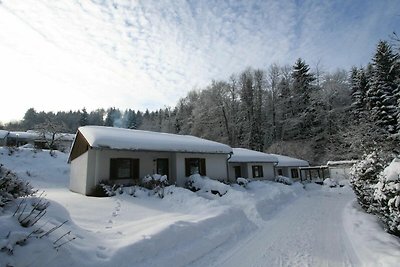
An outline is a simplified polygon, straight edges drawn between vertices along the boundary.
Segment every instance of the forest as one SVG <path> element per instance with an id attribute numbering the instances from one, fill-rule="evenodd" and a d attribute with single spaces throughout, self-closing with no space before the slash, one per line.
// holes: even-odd
<path id="1" fill-rule="evenodd" d="M 22 120 L 1 125 L 0 128 L 11 130 L 26 130 L 51 125 L 60 131 L 74 133 L 80 125 L 100 125 L 192 135 L 228 144 L 233 147 L 242 147 L 256 150 L 289 155 L 308 160 L 312 164 L 323 164 L 330 160 L 358 159 L 378 146 L 392 150 L 396 149 L 392 142 L 397 142 L 400 129 L 400 41 L 395 33 L 387 40 L 378 41 L 375 52 L 368 65 L 363 67 L 354 67 L 350 70 L 339 69 L 332 72 L 325 71 L 319 63 L 312 68 L 300 57 L 292 66 L 272 64 L 267 69 L 258 69 L 248 68 L 239 73 L 233 74 L 226 80 L 212 81 L 207 87 L 193 89 L 173 107 L 165 107 L 156 111 L 122 110 L 118 107 L 102 108 L 88 112 L 85 108 L 76 111 L 42 112 L 31 108 L 27 110 Z"/>

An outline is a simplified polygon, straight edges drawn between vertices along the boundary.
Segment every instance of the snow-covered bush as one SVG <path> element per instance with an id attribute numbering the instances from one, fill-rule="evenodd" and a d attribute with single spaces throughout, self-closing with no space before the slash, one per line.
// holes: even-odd
<path id="1" fill-rule="evenodd" d="M 379 176 L 379 180 L 375 187 L 374 196 L 379 205 L 378 215 L 383 222 L 386 226 L 388 232 L 392 233 L 400 237 L 400 159 L 396 158 L 385 168 Z"/>
<path id="2" fill-rule="evenodd" d="M 240 177 L 236 179 L 236 181 L 238 185 L 243 186 L 245 188 L 246 188 L 249 182 L 247 179 Z"/>
<path id="3" fill-rule="evenodd" d="M 17 177 L 16 174 L 6 169 L 0 163 L 0 207 L 4 207 L 9 202 L 14 200 L 19 197 L 29 196 L 35 193 L 32 187 L 29 183 L 22 180 Z"/>
<path id="4" fill-rule="evenodd" d="M 152 175 L 146 175 L 142 180 L 141 185 L 146 188 L 151 190 L 161 198 L 165 197 L 164 196 L 164 188 L 169 185 L 167 176 L 165 175 L 154 174 Z"/>
<path id="5" fill-rule="evenodd" d="M 350 174 L 350 182 L 353 189 L 356 195 L 358 201 L 362 208 L 369 213 L 376 213 L 378 210 L 378 202 L 374 198 L 374 194 L 375 186 L 378 182 L 378 176 L 385 166 L 387 161 L 387 155 L 383 153 L 379 153 L 375 151 L 366 156 L 364 160 L 362 160 L 354 165 L 351 169 Z"/>
<path id="6" fill-rule="evenodd" d="M 188 189 L 194 192 L 200 191 L 205 192 L 209 192 L 215 195 L 217 195 L 221 196 L 226 194 L 229 188 L 229 186 L 220 182 L 216 180 L 211 179 L 205 176 L 201 176 L 198 174 L 194 174 L 189 177 L 185 185 Z"/>
<path id="7" fill-rule="evenodd" d="M 122 193 L 122 185 L 113 184 L 108 181 L 102 181 L 97 185 L 95 187 L 90 194 L 91 196 L 100 197 L 108 197 L 115 196 L 117 192 L 120 193 Z"/>
<path id="8" fill-rule="evenodd" d="M 323 185 L 326 186 L 333 188 L 338 186 L 339 185 L 338 181 L 334 180 L 330 178 L 326 178 L 323 182 Z"/>
<path id="9" fill-rule="evenodd" d="M 293 184 L 293 180 L 289 177 L 279 175 L 275 177 L 275 182 L 284 183 L 282 184 L 291 185 Z"/>

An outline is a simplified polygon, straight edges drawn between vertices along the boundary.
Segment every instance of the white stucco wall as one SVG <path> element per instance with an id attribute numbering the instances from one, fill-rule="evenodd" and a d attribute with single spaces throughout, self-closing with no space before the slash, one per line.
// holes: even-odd
<path id="1" fill-rule="evenodd" d="M 212 154 L 190 153 L 176 153 L 176 184 L 179 186 L 184 186 L 186 181 L 185 170 L 185 158 L 205 158 L 206 162 L 206 176 L 213 179 L 222 180 L 228 180 L 227 167 L 227 154 Z"/>
<path id="2" fill-rule="evenodd" d="M 241 175 L 243 178 L 248 176 L 247 170 L 246 163 L 229 163 L 229 181 L 232 182 L 236 182 L 235 171 L 234 167 L 239 166 L 241 167 Z"/>
<path id="3" fill-rule="evenodd" d="M 246 178 L 256 178 L 254 177 L 253 176 L 252 167 L 254 166 L 261 165 L 263 169 L 263 177 L 257 178 L 260 179 L 274 179 L 274 167 L 273 163 L 248 163 L 247 166 L 247 173 L 248 177 L 243 177 Z"/>
<path id="4" fill-rule="evenodd" d="M 278 175 L 278 169 L 282 169 L 283 173 L 282 176 L 283 176 L 295 179 L 300 179 L 300 171 L 298 167 L 276 167 L 276 175 Z M 295 169 L 298 171 L 299 177 L 297 178 L 293 178 L 292 175 L 292 171 L 290 170 Z"/>
<path id="5" fill-rule="evenodd" d="M 72 161 L 71 160 L 70 177 L 70 183 L 69 187 L 71 191 L 83 194 L 87 194 L 86 190 L 87 178 L 88 156 L 88 152 L 85 152 L 85 153 L 81 155 L 77 158 Z"/>
<path id="6" fill-rule="evenodd" d="M 169 158 L 169 179 L 171 184 L 175 183 L 179 186 L 184 186 L 186 181 L 185 172 L 185 158 L 206 158 L 206 175 L 211 178 L 215 179 L 224 180 L 228 179 L 226 162 L 227 154 L 176 153 L 162 152 L 145 152 L 123 151 L 104 149 L 90 149 L 77 158 L 71 161 L 71 166 L 70 189 L 72 191 L 84 194 L 90 194 L 96 185 L 103 181 L 110 180 L 110 158 L 128 158 L 139 159 L 139 179 L 143 178 L 146 174 L 152 174 L 156 173 L 156 158 Z M 125 179 L 123 180 L 112 180 L 116 183 L 130 183 Z"/>
<path id="7" fill-rule="evenodd" d="M 95 159 L 95 169 L 94 180 L 95 184 L 96 184 L 104 180 L 110 180 L 110 159 L 115 158 L 126 158 L 139 159 L 139 178 L 142 179 L 145 175 L 152 174 L 156 173 L 156 159 L 161 158 L 169 158 L 169 169 L 170 175 L 167 176 L 173 180 L 174 175 L 173 168 L 171 167 L 173 159 L 171 153 L 165 152 L 143 152 L 125 151 L 109 150 L 103 149 L 105 150 L 94 150 L 96 154 Z M 113 182 L 117 182 L 125 183 L 130 181 L 124 180 L 113 180 Z"/>

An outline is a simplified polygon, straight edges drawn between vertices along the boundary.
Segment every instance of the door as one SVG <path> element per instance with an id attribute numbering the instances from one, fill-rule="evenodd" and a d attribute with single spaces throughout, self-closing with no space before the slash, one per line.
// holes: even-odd
<path id="1" fill-rule="evenodd" d="M 235 179 L 236 178 L 242 177 L 241 168 L 241 166 L 234 166 L 235 175 Z"/>

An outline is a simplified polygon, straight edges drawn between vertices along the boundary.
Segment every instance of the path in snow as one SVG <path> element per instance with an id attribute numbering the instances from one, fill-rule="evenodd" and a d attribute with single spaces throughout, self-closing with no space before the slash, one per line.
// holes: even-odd
<path id="1" fill-rule="evenodd" d="M 345 233 L 342 222 L 342 215 L 345 205 L 354 199 L 354 195 L 347 189 L 310 189 L 305 195 L 289 205 L 264 224 L 259 231 L 237 246 L 214 261 L 215 266 L 356 266 L 360 265 L 358 259 Z"/>

